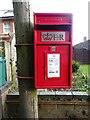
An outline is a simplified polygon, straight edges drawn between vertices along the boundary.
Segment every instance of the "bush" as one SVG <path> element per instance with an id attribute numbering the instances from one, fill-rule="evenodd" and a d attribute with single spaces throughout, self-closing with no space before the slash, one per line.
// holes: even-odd
<path id="1" fill-rule="evenodd" d="M 73 72 L 77 72 L 80 66 L 79 62 L 78 62 L 74 60 L 73 59 L 72 66 L 72 70 Z"/>

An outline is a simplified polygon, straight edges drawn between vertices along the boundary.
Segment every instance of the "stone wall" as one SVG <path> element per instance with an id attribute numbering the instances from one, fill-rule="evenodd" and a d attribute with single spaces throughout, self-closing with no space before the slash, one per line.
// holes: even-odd
<path id="1" fill-rule="evenodd" d="M 74 93 L 73 95 L 69 94 L 69 95 L 65 93 L 66 94 L 60 95 L 62 94 L 39 94 L 38 97 L 38 106 L 39 118 L 63 118 L 76 119 L 74 120 L 80 119 L 80 118 L 85 120 L 85 117 L 87 120 L 89 113 L 88 115 L 89 110 L 88 112 L 89 108 L 88 110 L 90 103 L 89 105 L 90 100 L 89 102 L 89 96 L 85 94 L 81 95 L 80 96 L 81 92 L 78 96 L 78 94 L 75 95 Z M 7 98 L 7 106 L 8 114 L 8 118 L 18 118 L 19 116 L 19 95 L 17 94 L 13 95 L 8 95 Z"/>
<path id="2" fill-rule="evenodd" d="M 2 99 L 0 95 L 0 120 L 1 120 L 2 116 Z"/>
<path id="3" fill-rule="evenodd" d="M 5 82 L 5 84 L 1 87 L 0 88 L 0 120 L 2 120 L 2 118 L 6 118 L 7 116 L 7 104 L 6 103 L 7 99 L 7 95 L 12 86 L 11 86 L 10 82 Z"/>

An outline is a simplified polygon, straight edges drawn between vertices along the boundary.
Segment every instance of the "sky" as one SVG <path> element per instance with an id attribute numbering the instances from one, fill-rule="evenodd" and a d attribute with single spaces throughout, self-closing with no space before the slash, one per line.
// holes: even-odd
<path id="1" fill-rule="evenodd" d="M 88 1 L 90 1 L 90 0 L 29 0 L 31 1 L 31 5 L 34 12 L 37 13 L 72 13 L 73 15 L 73 38 L 72 42 L 73 40 L 73 45 L 77 44 L 81 42 L 83 42 L 83 37 L 85 37 L 86 36 L 88 40 Z M 0 0 L 0 10 L 6 10 L 13 9 L 12 0 Z M 18 0 L 14 0 L 16 1 Z"/>

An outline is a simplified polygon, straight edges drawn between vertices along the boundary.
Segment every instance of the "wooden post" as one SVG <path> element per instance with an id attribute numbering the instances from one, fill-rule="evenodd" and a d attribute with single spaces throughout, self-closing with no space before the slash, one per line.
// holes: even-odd
<path id="1" fill-rule="evenodd" d="M 20 102 L 20 118 L 38 118 L 38 106 L 37 91 L 34 87 L 34 62 L 33 55 L 34 57 L 33 46 L 33 23 L 31 23 L 32 14 L 30 10 L 30 7 L 29 0 L 28 0 L 25 2 L 19 2 L 23 0 L 17 0 L 17 2 L 13 2 L 14 13 L 15 23 L 15 31 L 16 39 L 17 57 L 17 67 L 18 73 L 17 71 L 18 77 L 19 86 Z"/>

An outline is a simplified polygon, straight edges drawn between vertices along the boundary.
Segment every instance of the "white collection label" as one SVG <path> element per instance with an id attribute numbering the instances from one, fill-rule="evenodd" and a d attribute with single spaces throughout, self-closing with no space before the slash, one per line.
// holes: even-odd
<path id="1" fill-rule="evenodd" d="M 48 54 L 48 78 L 56 77 L 60 77 L 60 54 Z"/>

